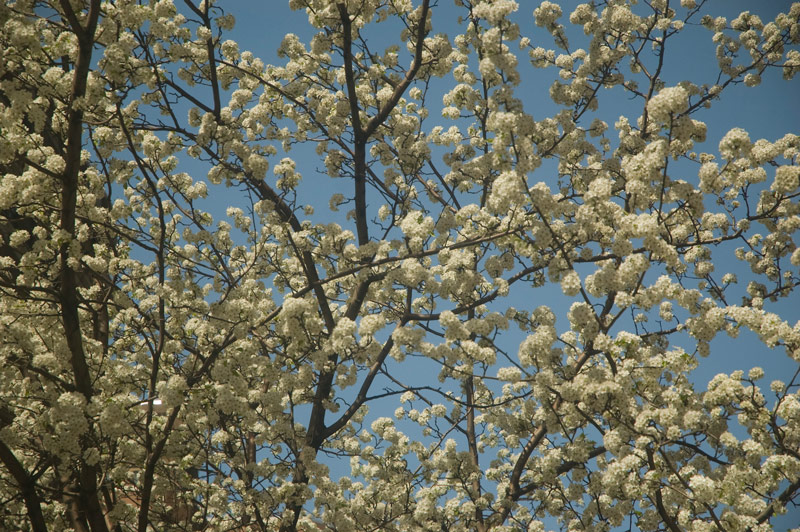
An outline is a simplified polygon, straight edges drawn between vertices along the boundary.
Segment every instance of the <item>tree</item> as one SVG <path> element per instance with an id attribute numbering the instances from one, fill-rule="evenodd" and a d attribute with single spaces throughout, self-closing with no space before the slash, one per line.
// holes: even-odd
<path id="1" fill-rule="evenodd" d="M 267 65 L 229 39 L 235 18 L 210 0 L 15 0 L 0 6 L 0 462 L 0 528 L 7 530 L 399 530 L 719 530 L 766 530 L 800 498 L 800 324 L 789 323 L 800 277 L 800 136 L 753 140 L 743 128 L 720 131 L 700 120 L 743 84 L 758 98 L 761 78 L 791 80 L 800 69 L 800 2 L 768 22 L 747 11 L 729 20 L 708 13 L 717 4 L 701 0 L 601 1 L 578 5 L 569 14 L 550 1 L 523 16 L 513 0 L 290 0 L 308 13 L 310 41 L 288 33 L 278 51 L 282 64 Z M 788 374 L 766 376 L 761 368 L 732 368 L 704 382 L 696 376 L 722 337 L 742 334 L 764 357 L 783 358 Z M 717 57 L 718 69 L 693 82 L 668 76 L 676 45 L 689 35 Z M 528 86 L 546 78 L 554 108 Z"/>

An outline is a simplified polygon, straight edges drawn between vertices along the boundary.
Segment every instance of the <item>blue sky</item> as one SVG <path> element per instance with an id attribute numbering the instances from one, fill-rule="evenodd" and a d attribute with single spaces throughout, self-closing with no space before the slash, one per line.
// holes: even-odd
<path id="1" fill-rule="evenodd" d="M 709 125 L 707 142 L 698 149 L 713 152 L 721 137 L 731 128 L 741 127 L 749 131 L 752 139 L 764 138 L 774 140 L 790 132 L 797 133 L 800 119 L 800 77 L 788 82 L 782 80 L 780 70 L 765 73 L 761 87 L 751 89 L 742 85 L 731 87 L 722 99 L 698 117 Z M 280 64 L 281 60 L 275 53 L 286 33 L 295 33 L 306 43 L 315 32 L 308 24 L 304 10 L 292 11 L 284 1 L 224 0 L 217 4 L 236 17 L 236 26 L 230 37 L 239 42 L 241 50 L 249 50 L 268 64 Z M 670 85 L 687 78 L 697 83 L 714 83 L 717 70 L 711 33 L 703 27 L 686 27 L 685 34 L 675 40 L 664 69 L 664 79 Z M 747 334 L 735 340 L 720 337 L 719 346 L 697 372 L 697 380 L 708 379 L 718 372 L 750 367 L 757 362 L 765 368 L 767 377 L 791 370 L 797 366 L 782 353 L 770 352 Z M 732 19 L 745 9 L 759 15 L 764 21 L 772 20 L 777 13 L 788 10 L 789 1 L 712 0 L 707 4 L 709 12 Z M 526 110 L 532 110 L 537 117 L 554 114 L 557 109 L 547 97 L 547 89 L 556 75 L 556 70 L 536 70 L 520 68 L 523 72 L 523 84 L 532 87 L 530 102 L 525 101 Z M 298 159 L 298 168 L 304 176 L 303 190 L 316 190 L 319 195 L 317 213 L 332 216 L 326 208 L 328 194 L 336 187 L 349 187 L 349 182 L 342 180 L 333 181 L 322 175 L 315 177 L 322 161 L 306 158 L 307 150 Z M 442 0 L 433 12 L 433 33 L 445 32 L 452 38 L 458 30 L 456 19 L 460 13 L 450 0 Z M 533 44 L 552 48 L 552 40 L 539 28 L 535 28 L 532 12 L 540 2 L 520 0 L 516 17 L 524 34 L 534 28 L 543 40 Z M 619 115 L 629 116 L 633 121 L 640 111 L 640 105 L 618 97 L 599 109 L 610 126 Z M 800 318 L 800 306 L 784 299 L 774 309 L 792 322 Z M 580 1 L 570 0 L 561 3 L 564 14 L 561 20 L 569 26 L 568 15 Z M 573 47 L 581 47 L 581 32 L 571 32 Z M 437 122 L 432 112 L 428 128 Z M 449 81 L 446 77 L 442 84 L 447 87 Z M 429 98 L 435 105 L 437 96 Z"/>
<path id="2" fill-rule="evenodd" d="M 708 140 L 697 150 L 715 152 L 720 138 L 731 128 L 741 127 L 749 131 L 752 140 L 764 137 L 772 141 L 788 133 L 797 133 L 800 118 L 800 77 L 788 83 L 781 79 L 780 70 L 764 74 L 762 86 L 754 90 L 741 85 L 731 88 L 722 100 L 698 117 L 709 125 Z M 217 4 L 236 17 L 236 28 L 225 37 L 238 41 L 241 51 L 249 50 L 266 63 L 279 64 L 283 61 L 274 53 L 286 33 L 296 33 L 306 43 L 313 34 L 304 11 L 290 11 L 286 2 L 275 0 L 222 0 Z M 706 382 L 717 373 L 749 368 L 758 364 L 766 370 L 766 377 L 760 384 L 768 390 L 769 380 L 795 372 L 798 366 L 786 356 L 782 349 L 770 351 L 751 334 L 745 333 L 735 340 L 720 335 L 713 345 L 710 357 L 702 361 L 694 376 L 695 383 Z M 714 83 L 717 69 L 711 35 L 705 28 L 689 28 L 685 29 L 686 38 L 676 40 L 664 70 L 664 78 L 668 85 L 687 79 L 697 83 Z M 346 180 L 333 181 L 316 171 L 324 164 L 312 156 L 314 151 L 301 149 L 288 154 L 296 159 L 304 181 L 299 193 L 311 193 L 312 197 L 299 203 L 315 203 L 318 216 L 328 216 L 344 224 L 342 214 L 330 214 L 327 208 L 328 196 L 339 186 L 349 189 L 350 183 Z M 555 70 L 524 69 L 523 85 L 530 91 L 530 101 L 525 101 L 526 110 L 532 110 L 537 118 L 554 114 L 557 109 L 549 100 L 547 89 L 556 74 Z M 708 3 L 710 12 L 733 19 L 740 11 L 749 10 L 761 16 L 763 20 L 771 20 L 777 12 L 787 10 L 790 2 L 780 1 L 713 0 Z M 444 32 L 453 37 L 458 30 L 455 11 L 450 0 L 441 0 L 433 15 L 434 33 Z M 634 121 L 642 107 L 623 98 L 612 99 L 598 112 L 611 125 L 620 114 Z M 769 308 L 793 323 L 800 318 L 800 306 L 795 296 L 793 301 L 784 300 Z M 516 18 L 525 32 L 535 27 L 531 13 L 540 3 L 519 0 L 520 8 Z M 214 203 L 225 204 L 229 193 L 231 204 L 237 204 L 236 191 L 231 188 L 224 196 L 214 195 Z M 384 403 L 387 412 L 372 411 L 370 418 L 380 415 L 391 415 L 397 405 L 392 399 Z M 545 299 L 559 299 L 560 289 L 556 286 L 545 290 Z M 538 28 L 534 34 L 548 39 L 536 44 L 552 49 L 552 41 Z M 578 2 L 560 2 L 565 14 L 563 22 Z M 797 524 L 785 516 L 777 523 L 776 530 Z M 567 307 L 553 310 L 563 321 Z M 575 33 L 574 47 L 581 47 L 579 33 Z M 409 366 L 404 371 L 420 373 L 416 366 Z M 433 115 L 428 124 L 428 129 L 438 122 Z M 525 305 L 526 301 L 515 301 L 512 296 L 510 304 Z M 747 278 L 747 270 L 740 269 L 740 278 Z M 519 342 L 518 336 L 509 338 L 509 343 Z M 433 95 L 432 102 L 436 104 L 442 97 Z M 544 165 L 542 179 L 548 179 Z M 285 155 L 279 153 L 273 164 Z M 513 355 L 517 352 L 511 348 L 509 354 Z M 443 85 L 451 81 L 445 78 Z"/>
<path id="3" fill-rule="evenodd" d="M 746 87 L 740 86 L 724 100 L 716 104 L 720 111 L 708 141 L 716 143 L 713 132 L 720 132 L 719 137 L 732 127 L 741 127 L 745 124 L 753 137 L 781 135 L 790 132 L 796 132 L 800 117 L 800 97 L 800 79 L 789 83 L 781 82 L 779 72 L 774 72 L 772 76 L 765 76 L 764 83 L 757 91 L 758 95 L 769 94 L 770 98 L 753 98 Z M 304 10 L 292 11 L 285 0 L 220 0 L 218 5 L 236 17 L 236 27 L 230 35 L 239 42 L 241 50 L 249 50 L 266 62 L 276 64 L 279 60 L 275 53 L 286 33 L 295 33 L 305 42 L 314 34 Z M 672 64 L 667 64 L 666 78 L 700 80 L 712 83 L 713 77 L 708 70 L 716 67 L 713 46 L 709 46 L 710 32 L 701 28 L 686 28 L 692 38 L 676 40 Z M 745 9 L 759 15 L 764 21 L 772 20 L 777 13 L 787 11 L 791 2 L 787 0 L 710 0 L 708 4 L 710 12 L 732 19 Z M 458 29 L 456 19 L 459 13 L 450 0 L 442 0 L 433 13 L 434 33 L 445 32 L 452 38 Z M 534 27 L 532 12 L 539 5 L 539 1 L 518 0 L 519 8 L 516 17 L 524 32 Z M 569 25 L 568 18 L 570 12 L 583 1 L 569 0 L 560 2 L 564 15 L 561 22 Z M 550 48 L 552 41 L 547 41 L 539 45 Z"/>

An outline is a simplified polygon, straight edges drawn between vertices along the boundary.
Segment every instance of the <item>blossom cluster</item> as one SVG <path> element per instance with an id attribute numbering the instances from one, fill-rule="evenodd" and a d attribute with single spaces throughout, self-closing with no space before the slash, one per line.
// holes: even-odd
<path id="1" fill-rule="evenodd" d="M 800 2 L 767 21 L 759 8 L 725 19 L 701 1 L 587 2 L 567 10 L 556 2 L 393 0 L 290 0 L 289 8 L 305 11 L 308 28 L 287 28 L 271 65 L 231 38 L 238 6 L 216 2 L 17 2 L 0 7 L 0 468 L 0 529 L 129 530 L 543 530 L 552 518 L 568 530 L 767 530 L 798 495 L 800 431 L 800 328 L 791 304 L 800 283 L 800 135 L 760 138 L 740 120 L 720 131 L 717 107 L 737 87 L 758 96 L 780 71 L 788 81 L 800 70 Z M 694 43 L 715 58 L 706 78 L 678 82 L 667 74 L 683 66 L 673 44 L 695 30 L 709 34 Z M 725 364 L 703 379 L 732 341 L 754 351 L 752 361 Z"/>

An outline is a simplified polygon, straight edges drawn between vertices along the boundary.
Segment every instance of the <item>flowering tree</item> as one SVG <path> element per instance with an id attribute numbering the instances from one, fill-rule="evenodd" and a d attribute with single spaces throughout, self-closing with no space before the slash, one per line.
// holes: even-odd
<path id="1" fill-rule="evenodd" d="M 730 20 L 707 13 L 715 4 L 701 0 L 595 1 L 566 12 L 550 1 L 523 14 L 508 0 L 291 0 L 290 7 L 307 11 L 310 40 L 286 34 L 277 65 L 267 65 L 228 38 L 235 19 L 211 0 L 10 0 L 0 7 L 0 529 L 7 530 L 431 530 L 765 530 L 800 497 L 800 401 L 798 372 L 768 376 L 758 366 L 700 381 L 694 376 L 721 336 L 748 335 L 791 370 L 800 360 L 800 329 L 784 311 L 800 280 L 800 136 L 753 139 L 741 128 L 718 132 L 712 144 L 704 117 L 739 84 L 756 94 L 762 77 L 792 78 L 800 69 L 800 2 L 769 22 L 746 12 Z M 670 79 L 666 72 L 688 31 L 717 55 L 717 68 L 698 81 Z M 529 85 L 552 75 L 549 106 Z M 623 102 L 622 117 L 604 110 Z"/>

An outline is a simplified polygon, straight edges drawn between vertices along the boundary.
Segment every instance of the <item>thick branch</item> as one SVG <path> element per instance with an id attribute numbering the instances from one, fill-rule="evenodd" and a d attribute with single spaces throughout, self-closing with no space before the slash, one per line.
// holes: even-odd
<path id="1" fill-rule="evenodd" d="M 65 167 L 61 176 L 62 184 L 62 198 L 60 228 L 71 236 L 75 234 L 77 196 L 82 147 L 83 121 L 83 99 L 86 93 L 89 69 L 91 65 L 93 38 L 97 23 L 100 7 L 100 0 L 92 0 L 86 28 L 80 26 L 76 15 L 67 0 L 62 0 L 61 4 L 67 18 L 73 24 L 79 24 L 72 28 L 78 38 L 79 50 L 75 65 L 68 115 L 67 146 L 65 157 Z M 70 242 L 66 242 L 61 245 L 61 275 L 60 300 L 66 338 L 70 350 L 76 388 L 90 401 L 92 395 L 90 374 L 84 353 L 78 309 L 77 281 L 75 272 L 68 263 Z"/>
<path id="2" fill-rule="evenodd" d="M 61 0 L 60 4 L 65 16 L 77 38 L 78 47 L 69 102 L 65 167 L 62 176 L 61 214 L 60 227 L 71 238 L 60 246 L 60 303 L 65 335 L 70 352 L 72 370 L 76 387 L 89 403 L 92 398 L 92 381 L 83 344 L 79 311 L 78 286 L 76 272 L 70 264 L 70 243 L 75 233 L 77 196 L 81 162 L 83 127 L 83 109 L 92 57 L 94 38 L 100 13 L 100 0 L 91 0 L 84 28 L 68 0 Z M 79 498 L 92 532 L 104 532 L 108 530 L 98 496 L 97 478 L 99 473 L 98 468 L 82 462 L 79 475 L 80 483 Z"/>
<path id="3" fill-rule="evenodd" d="M 655 502 L 658 513 L 664 523 L 669 528 L 670 532 L 681 532 L 680 528 L 675 521 L 672 516 L 670 516 L 663 502 L 663 499 L 660 486 L 655 489 Z M 648 451 L 648 461 L 651 470 L 655 470 L 655 465 L 653 455 L 651 451 Z"/>
<path id="4" fill-rule="evenodd" d="M 376 376 L 390 352 L 393 345 L 393 341 L 391 336 L 384 345 L 381 351 L 371 366 L 369 372 L 365 378 L 363 383 L 356 398 L 344 413 L 336 421 L 326 428 L 322 438 L 328 438 L 343 428 L 356 412 L 367 401 L 367 394 Z"/>
<path id="5" fill-rule="evenodd" d="M 469 404 L 467 408 L 467 427 L 466 432 L 467 440 L 471 461 L 476 470 L 480 470 L 479 453 L 477 442 L 475 420 L 474 395 L 474 375 L 469 375 L 465 381 L 465 385 L 466 399 Z M 478 532 L 484 532 L 487 530 L 482 509 L 476 505 L 475 514 Z M 473 491 L 471 495 L 473 502 L 481 496 L 481 484 L 479 478 L 475 477 L 470 485 Z M 474 312 L 470 312 L 470 316 L 474 318 Z"/>
<path id="6" fill-rule="evenodd" d="M 148 453 L 143 476 L 143 484 L 141 494 L 137 528 L 138 532 L 147 532 L 149 523 L 149 510 L 151 502 L 152 490 L 154 481 L 155 467 L 160 459 L 167 441 L 175 424 L 180 408 L 180 405 L 172 409 L 164 428 L 164 435 L 156 444 L 152 451 Z M 150 407 L 152 410 L 152 403 Z"/>
<path id="7" fill-rule="evenodd" d="M 502 509 L 494 518 L 497 524 L 502 524 L 508 517 L 512 509 L 512 503 L 520 498 L 524 493 L 520 485 L 521 478 L 530 457 L 544 439 L 548 431 L 547 426 L 543 424 L 538 427 L 530 439 L 523 448 L 515 464 L 511 474 L 508 493 L 507 494 L 508 503 L 504 505 Z M 574 374 L 577 374 L 580 369 L 590 357 L 592 352 L 586 350 L 576 362 L 574 366 Z M 552 406 L 553 410 L 557 411 L 563 401 L 557 397 Z"/>
<path id="8" fill-rule="evenodd" d="M 757 516 L 756 519 L 759 524 L 763 523 L 769 520 L 775 513 L 776 503 L 783 507 L 792 500 L 800 491 L 800 478 L 798 478 L 783 491 L 773 503 L 768 506 L 767 509 Z"/>
<path id="9" fill-rule="evenodd" d="M 424 48 L 424 43 L 430 0 L 424 0 L 421 9 L 421 14 L 418 27 L 416 29 L 416 33 L 415 54 L 413 62 L 402 81 L 395 87 L 391 96 L 375 116 L 373 116 L 366 126 L 363 133 L 365 138 L 369 138 L 388 117 L 390 113 L 396 106 L 405 91 L 413 81 L 422 63 L 422 56 Z"/>
<path id="10" fill-rule="evenodd" d="M 0 440 L 0 460 L 17 483 L 25 503 L 32 530 L 35 532 L 47 532 L 47 526 L 43 515 L 39 498 L 35 488 L 35 482 L 27 472 L 9 447 L 5 443 Z"/>
<path id="11" fill-rule="evenodd" d="M 354 175 L 356 226 L 359 245 L 365 245 L 369 240 L 366 203 L 366 141 L 368 137 L 361 128 L 360 109 L 356 89 L 356 83 L 353 68 L 352 45 L 352 26 L 349 14 L 344 4 L 337 4 L 343 27 L 343 50 L 345 74 L 345 78 L 350 108 L 351 119 L 354 132 Z"/>

